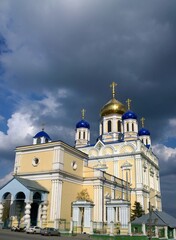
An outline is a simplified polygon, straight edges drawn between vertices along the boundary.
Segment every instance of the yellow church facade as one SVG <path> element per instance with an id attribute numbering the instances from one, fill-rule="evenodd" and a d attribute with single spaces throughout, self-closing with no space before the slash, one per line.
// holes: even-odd
<path id="1" fill-rule="evenodd" d="M 90 125 L 85 119 L 84 111 L 82 111 L 82 119 L 76 124 L 75 139 L 75 146 L 73 147 L 61 141 L 52 141 L 48 134 L 43 130 L 34 136 L 32 145 L 17 147 L 14 168 L 14 178 L 0 189 L 0 221 L 2 225 L 5 220 L 4 212 L 5 208 L 9 208 L 8 218 L 11 225 L 15 225 L 22 224 L 28 227 L 32 224 L 42 227 L 48 226 L 49 227 L 61 228 L 61 223 L 69 223 L 69 228 L 67 225 L 67 231 L 71 233 L 75 227 L 77 232 L 93 233 L 95 229 L 103 230 L 106 224 L 106 234 L 117 234 L 117 229 L 123 234 L 130 234 L 130 213 L 135 201 L 139 202 L 147 214 L 148 210 L 148 205 L 150 201 L 157 210 L 162 210 L 160 187 L 160 182 L 158 160 L 152 151 L 150 132 L 144 128 L 144 118 L 142 121 L 142 128 L 139 130 L 137 115 L 130 110 L 130 100 L 127 101 L 128 105 L 128 109 L 115 98 L 115 88 L 116 84 L 112 82 L 112 98 L 101 110 L 101 118 L 99 130 L 99 136 L 95 144 L 90 144 Z M 82 191 L 86 191 L 89 199 L 79 199 L 78 196 Z"/>

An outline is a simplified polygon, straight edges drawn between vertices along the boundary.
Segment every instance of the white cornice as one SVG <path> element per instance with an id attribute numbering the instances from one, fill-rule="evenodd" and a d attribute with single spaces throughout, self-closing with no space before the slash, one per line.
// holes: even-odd
<path id="1" fill-rule="evenodd" d="M 62 147 L 65 151 L 73 154 L 80 157 L 81 158 L 87 159 L 88 155 L 85 153 L 65 143 L 61 141 L 57 141 L 55 142 L 51 142 L 40 144 L 36 144 L 24 146 L 18 147 L 15 149 L 16 153 L 21 152 L 33 152 L 37 151 L 38 152 L 39 150 L 44 151 L 52 150 L 56 147 Z"/>

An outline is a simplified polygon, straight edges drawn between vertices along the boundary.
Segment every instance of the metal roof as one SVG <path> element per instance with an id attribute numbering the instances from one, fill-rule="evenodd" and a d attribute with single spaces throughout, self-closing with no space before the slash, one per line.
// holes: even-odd
<path id="1" fill-rule="evenodd" d="M 39 191 L 48 192 L 48 190 L 42 186 L 37 182 L 33 180 L 30 180 L 18 177 L 15 176 L 14 179 L 16 179 L 18 181 L 28 189 L 32 191 Z"/>
<path id="2" fill-rule="evenodd" d="M 152 211 L 151 215 L 152 225 L 159 226 L 168 226 L 172 228 L 176 228 L 176 218 L 173 217 L 166 213 L 162 211 L 154 210 L 156 211 Z M 133 221 L 132 220 L 132 224 L 143 224 L 143 223 L 147 225 L 148 223 L 149 225 L 149 212 L 148 214 L 142 215 L 142 216 L 138 218 Z"/>

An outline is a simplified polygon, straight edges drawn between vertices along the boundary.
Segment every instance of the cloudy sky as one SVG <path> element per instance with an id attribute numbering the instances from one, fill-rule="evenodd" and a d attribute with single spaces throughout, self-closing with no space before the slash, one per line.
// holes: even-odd
<path id="1" fill-rule="evenodd" d="M 98 126 L 100 118 L 100 109 L 111 97 L 110 83 L 114 81 L 118 84 L 116 98 L 125 104 L 127 98 L 132 99 L 132 110 L 136 112 L 139 120 L 143 115 L 146 119 L 145 127 L 151 131 L 153 151 L 159 158 L 163 206 L 164 210 L 176 217 L 176 189 L 175 185 L 176 169 L 176 73 L 176 0 L 158 0 L 73 0 L 0 0 L 0 186 L 8 180 L 13 170 L 14 158 L 15 154 L 14 150 L 16 146 L 32 143 L 32 138 L 42 127 L 45 123 L 45 130 L 53 140 L 62 140 L 74 146 L 75 125 L 81 118 L 81 109 L 86 108 L 86 120 L 91 124 L 91 143 L 95 142 L 98 135 Z"/>

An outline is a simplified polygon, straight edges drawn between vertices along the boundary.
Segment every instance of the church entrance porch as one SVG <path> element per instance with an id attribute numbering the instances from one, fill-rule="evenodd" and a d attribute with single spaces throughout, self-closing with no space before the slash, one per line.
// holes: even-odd
<path id="1" fill-rule="evenodd" d="M 25 227 L 29 228 L 31 224 L 36 225 L 42 226 L 42 221 L 45 222 L 46 215 L 47 209 L 46 211 L 44 202 L 47 202 L 47 191 L 41 186 L 37 182 L 24 179 L 17 177 L 12 178 L 5 186 L 1 188 L 0 197 L 0 226 L 7 227 L 18 226 L 22 228 Z"/>
<path id="2" fill-rule="evenodd" d="M 92 202 L 84 201 L 75 201 L 77 202 L 73 202 L 72 207 L 73 214 L 72 221 L 72 225 L 70 230 L 72 233 L 73 229 L 73 222 L 75 227 L 76 226 L 77 230 L 76 228 L 77 233 L 90 233 L 91 229 L 92 213 L 92 212 L 94 205 Z"/>

